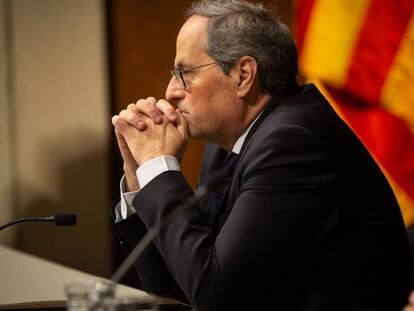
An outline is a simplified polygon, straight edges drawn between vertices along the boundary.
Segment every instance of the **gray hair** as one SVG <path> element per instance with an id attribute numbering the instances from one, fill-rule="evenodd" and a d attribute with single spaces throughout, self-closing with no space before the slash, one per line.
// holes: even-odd
<path id="1" fill-rule="evenodd" d="M 292 83 L 296 83 L 296 75 L 298 71 L 297 60 L 297 51 L 288 27 L 280 21 L 274 13 L 259 3 L 252 3 L 242 0 L 202 0 L 192 4 L 186 11 L 186 20 L 195 14 L 209 18 L 206 39 L 204 43 L 204 50 L 211 57 L 218 62 L 224 73 L 228 74 L 240 57 L 248 55 L 254 58 L 258 65 L 260 85 L 263 90 L 274 95 L 283 93 Z"/>

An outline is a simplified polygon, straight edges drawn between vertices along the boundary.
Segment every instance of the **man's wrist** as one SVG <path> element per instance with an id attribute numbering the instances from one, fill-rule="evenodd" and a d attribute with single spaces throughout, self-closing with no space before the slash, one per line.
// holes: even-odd
<path id="1" fill-rule="evenodd" d="M 132 171 L 127 167 L 124 164 L 124 168 L 125 180 L 124 180 L 126 191 L 129 192 L 134 191 L 138 191 L 140 188 L 137 177 L 136 176 L 136 171 Z"/>

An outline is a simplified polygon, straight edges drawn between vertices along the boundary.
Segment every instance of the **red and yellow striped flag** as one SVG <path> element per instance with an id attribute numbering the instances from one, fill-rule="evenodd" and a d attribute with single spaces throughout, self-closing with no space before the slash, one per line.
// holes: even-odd
<path id="1" fill-rule="evenodd" d="M 296 36 L 299 53 L 299 61 L 302 75 L 309 81 L 316 83 L 323 91 L 337 111 L 359 136 L 381 166 L 396 194 L 407 226 L 414 225 L 414 4 L 414 0 L 297 0 L 296 29 Z"/>

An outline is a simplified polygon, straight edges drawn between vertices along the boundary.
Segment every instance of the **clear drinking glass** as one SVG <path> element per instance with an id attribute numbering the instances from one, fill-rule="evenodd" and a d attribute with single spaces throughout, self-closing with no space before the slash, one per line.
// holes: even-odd
<path id="1" fill-rule="evenodd" d="M 88 311 L 92 310 L 97 311 L 154 311 L 158 310 L 155 298 L 151 296 L 145 297 L 115 297 L 114 293 L 114 289 L 109 281 L 101 280 L 97 280 L 90 284 L 80 283 L 73 283 L 65 286 L 65 291 L 67 299 L 66 308 L 69 311 Z"/>
<path id="2" fill-rule="evenodd" d="M 93 302 L 90 298 L 90 294 L 93 290 L 92 284 L 76 283 L 72 283 L 64 286 L 64 288 L 67 300 L 66 305 L 66 310 L 71 311 L 87 311 L 92 309 Z"/>

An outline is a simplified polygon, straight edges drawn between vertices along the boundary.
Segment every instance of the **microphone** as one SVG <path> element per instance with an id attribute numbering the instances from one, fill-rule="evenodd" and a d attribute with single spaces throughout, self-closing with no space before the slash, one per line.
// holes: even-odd
<path id="1" fill-rule="evenodd" d="M 32 217 L 20 218 L 7 223 L 0 226 L 0 231 L 12 225 L 23 222 L 52 222 L 57 226 L 72 226 L 76 224 L 76 214 L 66 213 L 59 213 L 54 216 L 42 217 Z"/>
<path id="2" fill-rule="evenodd" d="M 76 214 L 68 213 L 59 213 L 52 217 L 55 219 L 51 220 L 55 223 L 56 226 L 72 226 L 76 224 L 77 218 Z"/>

